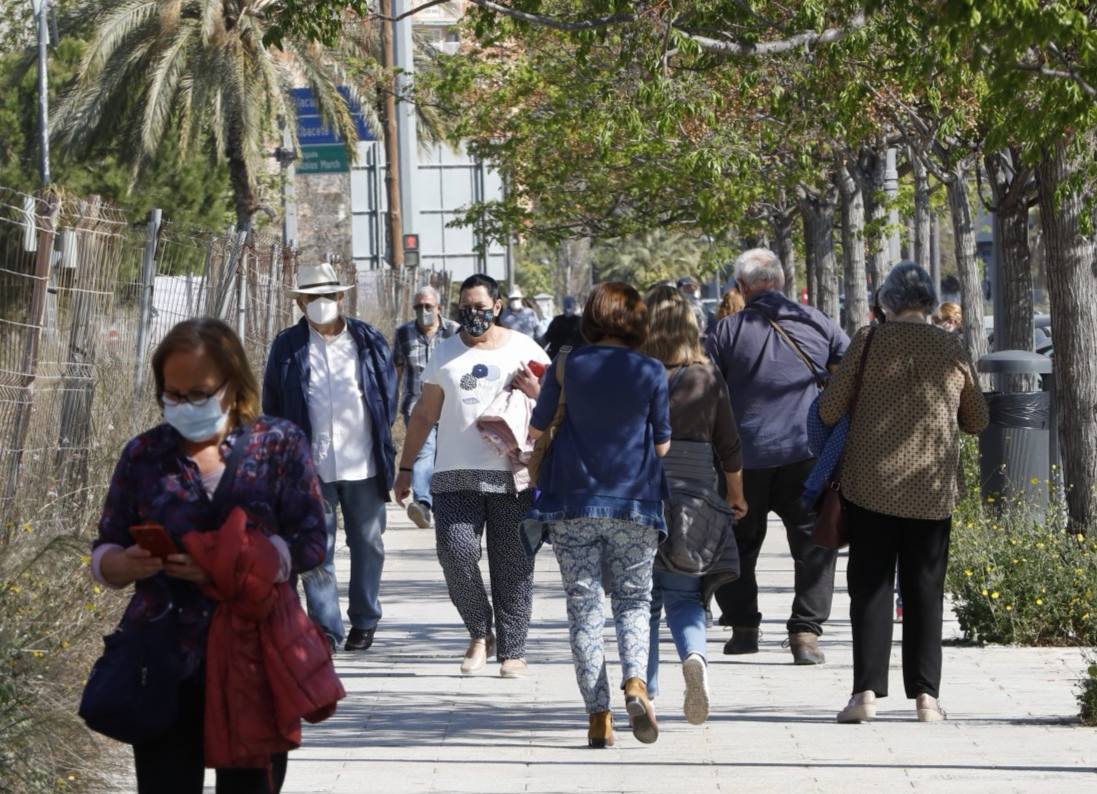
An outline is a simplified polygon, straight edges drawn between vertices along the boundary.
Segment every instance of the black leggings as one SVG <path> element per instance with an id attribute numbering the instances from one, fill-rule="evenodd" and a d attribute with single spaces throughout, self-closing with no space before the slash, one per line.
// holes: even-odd
<path id="1" fill-rule="evenodd" d="M 134 755 L 138 794 L 202 794 L 205 770 L 203 748 L 204 690 L 202 673 L 184 682 L 180 686 L 179 704 L 180 712 L 176 724 L 166 736 L 153 742 L 134 746 Z M 287 753 L 273 753 L 270 774 L 264 769 L 216 769 L 216 794 L 278 794 L 284 781 L 287 763 Z"/>

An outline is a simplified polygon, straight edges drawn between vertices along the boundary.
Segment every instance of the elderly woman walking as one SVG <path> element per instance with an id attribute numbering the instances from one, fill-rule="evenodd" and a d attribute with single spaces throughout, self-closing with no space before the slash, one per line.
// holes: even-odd
<path id="1" fill-rule="evenodd" d="M 604 283 L 595 288 L 584 310 L 581 326 L 589 345 L 558 359 L 546 376 L 531 423 L 531 435 L 538 437 L 551 426 L 561 395 L 555 369 L 563 365 L 565 413 L 541 468 L 538 482 L 542 494 L 529 519 L 546 524 L 560 567 L 566 596 L 571 645 L 578 682 L 589 716 L 588 745 L 599 748 L 614 744 L 609 685 L 603 649 L 603 571 L 611 598 L 623 675 L 626 706 L 634 735 L 643 743 L 655 743 L 659 731 L 646 688 L 653 559 L 665 526 L 661 502 L 668 494 L 660 458 L 669 450 L 671 437 L 665 369 L 659 362 L 638 352 L 647 335 L 646 308 L 637 290 L 623 283 Z"/>
<path id="2" fill-rule="evenodd" d="M 938 702 L 942 659 L 941 642 L 944 582 L 959 466 L 960 432 L 979 433 L 988 423 L 987 408 L 960 338 L 928 323 L 938 298 L 930 275 L 915 263 L 903 262 L 890 272 L 878 296 L 888 322 L 861 330 L 820 398 L 819 413 L 824 424 L 836 424 L 854 405 L 842 463 L 841 486 L 850 540 L 848 571 L 854 662 L 853 696 L 837 718 L 840 723 L 862 722 L 875 717 L 877 699 L 887 696 L 892 629 L 891 600 L 897 563 L 904 604 L 902 659 L 906 696 L 915 700 L 918 721 L 937 721 L 946 717 Z M 863 378 L 856 375 L 864 354 Z"/>
<path id="3" fill-rule="evenodd" d="M 667 540 L 661 545 L 654 567 L 647 685 L 651 698 L 658 692 L 659 630 L 663 610 L 680 659 L 685 682 L 684 715 L 691 724 L 703 724 L 709 713 L 705 605 L 718 587 L 739 577 L 738 555 L 732 522 L 748 512 L 743 490 L 740 442 L 725 383 L 702 348 L 693 308 L 675 288 L 657 286 L 648 296 L 649 335 L 643 351 L 663 362 L 667 372 L 673 447 L 663 461 L 672 495 Z M 726 483 L 726 504 L 722 503 L 718 489 L 716 459 Z"/>

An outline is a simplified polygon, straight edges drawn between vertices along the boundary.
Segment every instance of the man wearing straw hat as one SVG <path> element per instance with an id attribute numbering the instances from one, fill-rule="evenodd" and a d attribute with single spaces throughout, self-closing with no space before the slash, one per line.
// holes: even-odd
<path id="1" fill-rule="evenodd" d="M 328 636 L 334 650 L 344 639 L 334 567 L 335 525 L 334 514 L 337 504 L 342 512 L 351 561 L 348 616 L 352 626 L 343 647 L 350 652 L 369 649 L 382 613 L 379 594 L 384 558 L 385 505 L 394 482 L 395 453 L 390 430 L 396 416 L 396 376 L 390 351 L 382 334 L 366 323 L 342 314 L 344 295 L 353 286 L 343 284 L 331 263 L 300 265 L 297 275 L 297 287 L 290 292 L 304 316 L 296 325 L 281 332 L 270 347 L 263 386 L 263 412 L 295 422 L 308 434 L 324 497 L 331 510 L 326 564 L 302 577 L 310 616 Z"/>

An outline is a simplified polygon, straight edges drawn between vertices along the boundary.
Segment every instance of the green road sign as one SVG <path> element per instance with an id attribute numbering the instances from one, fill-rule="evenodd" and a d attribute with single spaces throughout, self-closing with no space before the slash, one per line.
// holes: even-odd
<path id="1" fill-rule="evenodd" d="M 301 146 L 301 159 L 297 164 L 297 174 L 336 173 L 343 173 L 349 170 L 348 161 L 344 144 L 329 144 L 323 145 Z"/>

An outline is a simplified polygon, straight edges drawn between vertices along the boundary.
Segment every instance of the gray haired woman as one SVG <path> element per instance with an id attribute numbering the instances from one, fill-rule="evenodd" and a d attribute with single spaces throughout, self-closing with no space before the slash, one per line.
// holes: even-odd
<path id="1" fill-rule="evenodd" d="M 928 273 L 913 262 L 902 262 L 888 274 L 879 296 L 888 321 L 875 327 L 870 341 L 868 328 L 860 330 L 820 399 L 819 412 L 823 423 L 835 425 L 850 408 L 862 352 L 869 343 L 860 393 L 845 444 L 841 476 L 842 492 L 850 538 L 848 576 L 854 660 L 853 697 L 838 715 L 838 722 L 864 722 L 875 717 L 877 699 L 887 696 L 893 621 L 890 607 L 897 565 L 904 606 L 902 649 L 904 682 L 907 697 L 915 700 L 918 721 L 936 721 L 945 718 L 938 701 L 942 657 L 941 642 L 944 582 L 959 466 L 959 433 L 979 433 L 988 423 L 987 408 L 960 338 L 927 322 L 937 303 L 936 289 Z"/>

